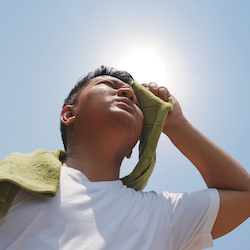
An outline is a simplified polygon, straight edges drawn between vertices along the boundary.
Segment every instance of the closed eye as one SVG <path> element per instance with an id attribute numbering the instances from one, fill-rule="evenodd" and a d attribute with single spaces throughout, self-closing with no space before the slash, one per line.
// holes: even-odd
<path id="1" fill-rule="evenodd" d="M 114 87 L 114 85 L 110 82 L 101 82 L 108 85 L 112 87 L 113 89 Z"/>

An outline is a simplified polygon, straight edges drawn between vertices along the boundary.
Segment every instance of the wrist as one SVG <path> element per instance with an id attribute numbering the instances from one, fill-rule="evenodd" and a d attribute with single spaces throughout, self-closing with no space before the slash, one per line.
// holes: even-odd
<path id="1" fill-rule="evenodd" d="M 187 126 L 189 123 L 185 116 L 183 114 L 179 116 L 171 120 L 171 121 L 166 124 L 164 124 L 163 131 L 164 135 L 165 134 L 169 137 L 171 137 L 172 134 L 179 133 L 183 130 L 183 128 Z"/>

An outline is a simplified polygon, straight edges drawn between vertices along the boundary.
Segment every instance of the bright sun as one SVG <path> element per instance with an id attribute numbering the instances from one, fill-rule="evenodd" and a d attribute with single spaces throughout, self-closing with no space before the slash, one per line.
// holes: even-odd
<path id="1" fill-rule="evenodd" d="M 127 55 L 121 63 L 120 67 L 118 67 L 122 70 L 128 71 L 133 77 L 133 78 L 141 83 L 148 83 L 152 81 L 156 82 L 159 85 L 164 85 L 166 82 L 166 67 L 158 56 L 155 54 L 145 50 L 137 50 Z"/>

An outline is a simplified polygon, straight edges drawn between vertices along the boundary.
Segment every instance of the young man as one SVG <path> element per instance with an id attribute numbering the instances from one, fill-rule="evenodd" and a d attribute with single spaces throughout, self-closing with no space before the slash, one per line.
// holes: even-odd
<path id="1" fill-rule="evenodd" d="M 143 126 L 143 115 L 132 87 L 128 84 L 129 74 L 102 67 L 81 80 L 71 92 L 65 101 L 61 115 L 61 126 L 62 136 L 67 153 L 61 169 L 60 186 L 57 196 L 52 199 L 44 199 L 37 197 L 23 190 L 19 190 L 6 216 L 0 220 L 0 241 L 4 249 L 134 249 L 188 249 L 193 250 L 206 248 L 212 246 L 212 240 L 228 233 L 249 217 L 250 213 L 250 177 L 246 170 L 230 156 L 204 136 L 187 121 L 178 102 L 165 87 L 159 87 L 154 83 L 144 84 L 145 88 L 164 101 L 171 97 L 173 101 L 173 109 L 166 118 L 162 132 L 166 134 L 174 144 L 195 166 L 199 170 L 209 189 L 197 192 L 181 194 L 160 193 L 136 191 L 123 185 L 119 177 L 120 166 L 125 156 L 129 157 L 134 146 L 140 138 Z"/>

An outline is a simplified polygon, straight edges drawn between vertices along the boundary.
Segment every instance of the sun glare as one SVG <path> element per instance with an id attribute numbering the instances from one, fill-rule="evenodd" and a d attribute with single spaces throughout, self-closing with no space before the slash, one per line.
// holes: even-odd
<path id="1" fill-rule="evenodd" d="M 133 78 L 141 83 L 148 83 L 152 81 L 153 81 L 160 85 L 165 85 L 166 79 L 166 67 L 161 60 L 160 57 L 155 54 L 148 51 L 141 50 L 137 50 L 127 55 L 123 60 L 119 68 L 122 70 L 128 71 L 133 77 Z"/>

